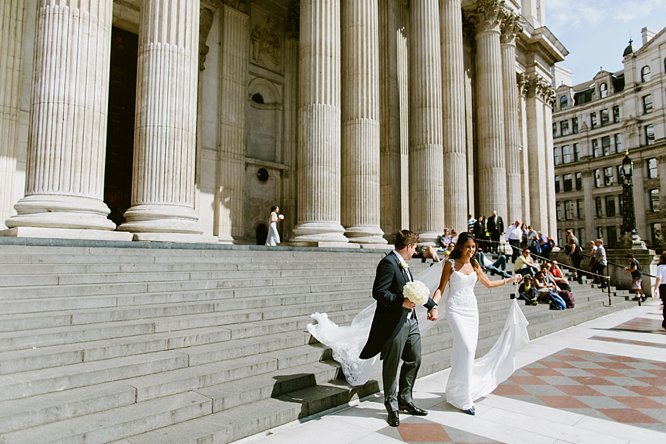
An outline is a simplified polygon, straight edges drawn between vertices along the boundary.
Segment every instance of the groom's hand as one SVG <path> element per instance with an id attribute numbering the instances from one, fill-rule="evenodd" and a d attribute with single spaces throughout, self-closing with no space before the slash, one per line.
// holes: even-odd
<path id="1" fill-rule="evenodd" d="M 432 308 L 427 312 L 427 319 L 431 321 L 435 321 L 438 320 L 438 309 L 436 306 Z"/>
<path id="2" fill-rule="evenodd" d="M 408 299 L 404 299 L 402 306 L 403 307 L 407 309 L 414 309 L 416 304 Z"/>

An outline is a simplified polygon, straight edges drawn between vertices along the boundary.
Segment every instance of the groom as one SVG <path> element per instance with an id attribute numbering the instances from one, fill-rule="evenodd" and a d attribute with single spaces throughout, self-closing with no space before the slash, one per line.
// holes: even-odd
<path id="1" fill-rule="evenodd" d="M 414 254 L 419 240 L 418 234 L 402 229 L 396 236 L 394 250 L 388 254 L 379 262 L 373 287 L 372 296 L 377 300 L 377 304 L 368 340 L 360 355 L 361 359 L 369 359 L 380 353 L 380 357 L 383 361 L 382 375 L 385 406 L 388 412 L 388 424 L 394 428 L 400 425 L 398 410 L 403 410 L 412 415 L 425 416 L 427 411 L 415 406 L 412 397 L 412 389 L 421 361 L 421 338 L 414 309 L 416 305 L 403 296 L 403 288 L 407 282 L 414 281 L 407 264 Z M 437 320 L 436 303 L 430 298 L 425 305 L 428 309 L 428 319 Z M 401 358 L 403 361 L 398 384 L 395 378 Z"/>

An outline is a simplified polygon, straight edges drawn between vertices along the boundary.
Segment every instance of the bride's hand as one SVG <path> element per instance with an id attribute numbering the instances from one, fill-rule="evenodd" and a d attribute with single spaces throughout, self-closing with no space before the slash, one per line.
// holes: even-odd
<path id="1" fill-rule="evenodd" d="M 513 277 L 514 283 L 520 283 L 522 281 L 523 277 L 520 273 Z"/>
<path id="2" fill-rule="evenodd" d="M 427 313 L 427 319 L 431 321 L 435 321 L 438 320 L 438 311 L 437 307 L 432 307 Z"/>

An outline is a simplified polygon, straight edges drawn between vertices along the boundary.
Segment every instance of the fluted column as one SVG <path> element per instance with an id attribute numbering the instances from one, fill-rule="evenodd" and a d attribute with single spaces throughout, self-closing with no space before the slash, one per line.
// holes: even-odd
<path id="1" fill-rule="evenodd" d="M 520 156 L 521 189 L 525 190 L 530 188 L 530 170 L 529 155 L 530 153 L 527 133 L 528 127 L 527 97 L 529 92 L 529 77 L 524 73 L 518 74 L 518 82 L 519 100 L 520 106 L 519 110 L 520 118 L 520 141 L 522 149 Z M 521 193 L 522 215 L 518 218 L 523 222 L 529 222 L 531 212 L 530 197 L 530 193 Z"/>
<path id="2" fill-rule="evenodd" d="M 443 151 L 444 185 L 444 226 L 460 229 L 466 226 L 467 216 L 467 167 L 465 123 L 465 90 L 463 44 L 463 34 L 461 0 L 440 0 L 440 20 L 442 71 L 443 133 L 444 140 Z"/>
<path id="3" fill-rule="evenodd" d="M 16 129 L 19 111 L 19 79 L 22 62 L 21 45 L 23 30 L 24 0 L 13 0 L 0 7 L 0 84 L 2 88 L 0 92 L 0 229 L 5 228 L 4 221 L 11 215 L 11 208 L 15 201 L 13 189 L 16 160 L 14 149 L 16 142 Z"/>
<path id="4" fill-rule="evenodd" d="M 342 97 L 342 188 L 343 194 L 342 209 L 342 223 L 345 228 L 345 234 L 351 242 L 371 244 L 386 243 L 379 225 L 379 197 L 379 57 L 378 26 L 378 0 L 368 0 L 361 2 L 354 0 L 342 0 L 341 6 L 343 27 L 345 31 L 342 36 L 342 86 L 344 93 Z"/>
<path id="5" fill-rule="evenodd" d="M 408 16 L 406 8 L 401 2 L 385 1 L 379 1 L 380 89 L 380 163 L 381 167 L 380 182 L 381 227 L 389 239 L 403 227 L 408 227 L 408 196 L 403 196 L 408 191 L 408 173 L 407 168 L 408 150 L 407 125 L 402 124 L 408 113 L 403 113 L 408 89 L 406 70 L 408 63 L 406 37 Z"/>
<path id="6" fill-rule="evenodd" d="M 476 73 L 477 147 L 478 197 L 479 207 L 477 213 L 481 215 L 489 215 L 494 209 L 501 215 L 507 215 L 504 121 L 504 106 L 502 88 L 502 64 L 500 46 L 500 27 L 502 11 L 502 2 L 498 0 L 478 0 L 476 9 L 471 17 L 476 29 Z"/>
<path id="7" fill-rule="evenodd" d="M 662 220 L 666 220 L 666 154 L 657 157 L 658 177 L 659 175 L 660 191 L 659 193 L 660 197 L 660 211 L 662 216 Z M 662 222 L 662 247 L 666 247 L 666 237 L 663 236 L 664 230 L 665 228 Z M 653 238 L 653 245 L 656 246 L 656 242 Z"/>
<path id="8" fill-rule="evenodd" d="M 523 211 L 522 206 L 520 155 L 520 138 L 518 106 L 519 106 L 518 89 L 515 66 L 516 62 L 516 50 L 515 39 L 516 35 L 521 29 L 518 16 L 512 13 L 506 13 L 501 26 L 502 33 L 501 38 L 503 99 L 505 119 L 504 121 L 506 164 L 507 190 L 507 210 L 506 219 L 511 222 L 522 218 Z"/>
<path id="9" fill-rule="evenodd" d="M 552 87 L 552 80 L 545 80 L 545 83 L 543 107 L 544 107 L 544 122 L 542 130 L 545 138 L 545 147 L 546 154 L 543 160 L 546 171 L 546 194 L 545 202 L 547 205 L 547 218 L 548 224 L 541 227 L 544 232 L 555 237 L 557 236 L 557 219 L 556 204 L 554 159 L 552 154 L 553 150 L 552 115 L 552 111 L 555 100 L 555 93 Z"/>
<path id="10" fill-rule="evenodd" d="M 437 0 L 412 0 L 410 7 L 410 25 L 409 104 L 409 124 L 410 155 L 409 162 L 410 190 L 410 230 L 420 233 L 422 242 L 434 242 L 444 226 L 443 155 L 442 110 L 442 97 L 439 6 Z"/>
<path id="11" fill-rule="evenodd" d="M 103 200 L 104 172 L 106 140 L 112 9 L 113 0 L 103 0 L 95 2 L 74 2 L 67 0 L 39 0 L 38 5 L 35 48 L 35 57 L 28 141 L 27 171 L 25 194 L 15 206 L 17 214 L 6 221 L 6 225 L 14 230 L 10 233 L 21 236 L 75 237 L 117 239 L 127 239 L 127 234 L 109 233 L 116 225 L 106 217 L 110 212 Z"/>
<path id="12" fill-rule="evenodd" d="M 140 14 L 140 23 L 137 77 L 137 96 L 134 147 L 132 205 L 124 215 L 127 222 L 121 225 L 118 229 L 133 232 L 135 240 L 172 241 L 203 241 L 194 206 L 194 192 L 196 113 L 198 68 L 199 0 L 144 0 Z"/>
<path id="13" fill-rule="evenodd" d="M 247 101 L 248 69 L 250 46 L 249 16 L 245 11 L 241 11 L 225 4 L 222 8 L 222 42 L 221 91 L 220 96 L 222 111 L 220 115 L 220 137 L 221 143 L 217 169 L 219 185 L 217 200 L 217 235 L 221 242 L 229 242 L 242 237 L 244 233 L 243 218 L 243 201 L 245 177 L 246 130 L 246 111 Z"/>
<path id="14" fill-rule="evenodd" d="M 298 224 L 295 228 L 292 242 L 298 244 L 313 244 L 344 243 L 348 242 L 340 223 L 341 121 L 341 100 L 340 9 L 340 0 L 300 0 L 300 82 L 301 86 L 298 188 Z"/>
<path id="15" fill-rule="evenodd" d="M 593 170 L 587 168 L 582 170 L 582 185 L 584 193 L 583 199 L 584 205 L 585 238 L 586 239 L 578 239 L 582 242 L 585 240 L 592 240 L 596 239 L 595 220 L 595 209 L 596 207 L 593 195 L 594 183 Z"/>
<path id="16" fill-rule="evenodd" d="M 531 74 L 527 101 L 527 117 L 529 184 L 529 190 L 542 190 L 541 193 L 532 192 L 528 193 L 530 198 L 530 212 L 529 222 L 533 227 L 544 231 L 549 230 L 549 214 L 548 201 L 544 202 L 543 190 L 548 198 L 554 198 L 554 194 L 548 195 L 548 176 L 547 159 L 552 158 L 552 154 L 547 151 L 547 134 L 553 132 L 546 126 L 545 103 L 550 85 L 540 76 L 536 74 Z"/>

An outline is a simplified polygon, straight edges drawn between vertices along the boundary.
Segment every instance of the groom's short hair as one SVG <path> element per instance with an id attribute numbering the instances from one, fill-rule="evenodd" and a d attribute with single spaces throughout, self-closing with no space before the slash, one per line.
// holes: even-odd
<path id="1" fill-rule="evenodd" d="M 396 250 L 400 250 L 411 244 L 417 244 L 419 241 L 419 235 L 409 230 L 400 230 L 396 235 L 394 245 Z"/>

